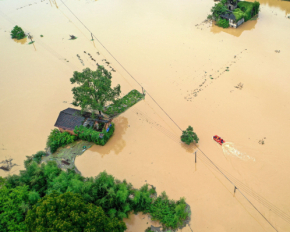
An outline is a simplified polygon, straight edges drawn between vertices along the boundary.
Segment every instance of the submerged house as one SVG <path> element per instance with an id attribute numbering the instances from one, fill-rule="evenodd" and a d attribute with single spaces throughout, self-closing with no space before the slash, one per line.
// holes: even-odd
<path id="1" fill-rule="evenodd" d="M 244 18 L 237 20 L 235 16 L 232 12 L 228 13 L 227 13 L 220 15 L 221 18 L 226 19 L 229 21 L 229 26 L 232 27 L 236 28 L 242 24 L 243 22 L 244 24 Z"/>
<path id="2" fill-rule="evenodd" d="M 238 7 L 238 4 L 239 0 L 227 0 L 226 5 L 229 11 L 232 11 Z"/>
<path id="3" fill-rule="evenodd" d="M 259 10 L 260 3 L 255 1 L 255 2 L 242 1 L 238 0 L 225 0 L 227 1 L 222 1 L 222 4 L 227 7 L 227 12 L 219 15 L 220 19 L 225 19 L 229 22 L 228 26 L 236 28 L 253 17 L 258 14 Z"/>
<path id="4" fill-rule="evenodd" d="M 74 135 L 74 130 L 76 126 L 80 126 L 82 125 L 86 127 L 91 127 L 96 130 L 101 132 L 104 127 L 108 131 L 108 129 L 111 124 L 112 119 L 108 117 L 105 115 L 96 115 L 96 118 L 94 119 L 91 118 L 91 113 L 85 111 L 82 115 L 80 110 L 75 109 L 71 108 L 68 108 L 60 112 L 56 122 L 54 126 L 58 128 L 61 132 L 66 131 Z"/>

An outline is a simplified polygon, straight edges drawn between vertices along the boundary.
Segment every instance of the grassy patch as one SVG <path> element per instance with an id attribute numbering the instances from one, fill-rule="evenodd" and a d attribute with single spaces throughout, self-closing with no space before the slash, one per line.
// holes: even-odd
<path id="1" fill-rule="evenodd" d="M 42 159 L 43 162 L 54 161 L 57 163 L 57 166 L 65 170 L 75 168 L 75 160 L 76 156 L 82 155 L 85 151 L 85 150 L 89 148 L 94 144 L 93 142 L 83 141 L 76 141 L 64 147 L 60 148 L 54 153 L 44 157 Z M 70 164 L 67 164 L 63 163 L 62 160 L 63 160 Z"/>
<path id="2" fill-rule="evenodd" d="M 122 98 L 117 100 L 112 104 L 106 107 L 104 111 L 104 113 L 112 117 L 112 116 L 116 116 L 124 112 L 138 102 L 143 99 L 144 99 L 144 95 L 140 93 L 140 92 L 136 90 L 132 90 L 126 95 Z"/>

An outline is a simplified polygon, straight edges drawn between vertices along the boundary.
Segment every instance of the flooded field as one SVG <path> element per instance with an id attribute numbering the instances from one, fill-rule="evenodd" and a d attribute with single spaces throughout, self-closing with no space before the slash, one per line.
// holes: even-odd
<path id="1" fill-rule="evenodd" d="M 179 231 L 185 232 L 198 231 L 275 231 L 265 218 L 279 231 L 290 231 L 290 182 L 289 167 L 290 163 L 288 142 L 290 123 L 289 119 L 290 109 L 290 65 L 290 32 L 290 1 L 260 0 L 261 5 L 258 19 L 247 22 L 237 29 L 222 29 L 208 22 L 204 22 L 214 2 L 209 0 L 205 1 L 149 0 L 143 2 L 130 0 L 37 0 L 0 0 L 0 63 L 1 67 L 0 86 L 0 161 L 11 157 L 16 164 L 10 172 L 0 171 L 1 176 L 17 173 L 24 168 L 23 162 L 27 156 L 45 148 L 46 140 L 61 110 L 71 106 L 72 98 L 70 79 L 75 71 L 80 71 L 86 67 L 93 69 L 97 67 L 87 54 L 90 53 L 99 64 L 114 68 L 112 85 L 120 84 L 124 94 L 135 88 L 141 92 L 141 88 L 110 54 L 106 49 L 120 62 L 154 99 L 147 95 L 144 100 L 115 119 L 116 131 L 105 147 L 93 146 L 75 160 L 77 168 L 85 176 L 95 176 L 105 170 L 119 179 L 125 179 L 138 188 L 147 183 L 154 185 L 158 193 L 165 191 L 172 200 L 185 197 L 192 211 L 190 225 Z M 246 160 L 224 154 L 222 147 L 211 139 L 216 134 L 234 145 L 237 150 L 254 159 Z M 143 231 L 152 224 L 146 215 L 132 215 L 126 222 L 129 232 Z M 184 130 L 191 124 L 200 139 L 198 147 L 182 145 L 180 141 L 181 132 L 175 123 Z M 21 26 L 25 32 L 31 34 L 35 43 L 28 46 L 29 38 L 17 42 L 10 38 L 10 32 L 15 25 Z M 261 213 L 257 212 L 238 190 L 234 196 L 234 187 L 209 161 L 206 156 L 212 160 L 227 176 L 231 176 L 239 188 Z M 97 40 L 91 41 L 91 35 L 84 26 L 92 31 L 102 45 Z M 174 122 L 156 105 L 155 100 L 170 116 Z M 75 35 L 77 40 L 69 40 L 69 35 Z M 195 150 L 198 158 L 195 165 Z M 83 65 L 77 55 L 83 60 Z"/>

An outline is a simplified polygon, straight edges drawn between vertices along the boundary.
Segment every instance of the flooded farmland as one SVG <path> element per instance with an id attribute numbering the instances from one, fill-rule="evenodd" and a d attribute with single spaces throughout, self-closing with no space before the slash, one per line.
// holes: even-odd
<path id="1" fill-rule="evenodd" d="M 99 64 L 114 67 L 112 85 L 120 84 L 124 94 L 135 88 L 141 91 L 140 87 L 122 66 L 140 83 L 153 99 L 147 94 L 145 99 L 115 119 L 116 131 L 105 147 L 93 146 L 76 159 L 76 166 L 83 176 L 95 176 L 105 170 L 119 179 L 125 179 L 138 188 L 147 183 L 154 185 L 159 195 L 164 190 L 172 200 L 184 197 L 191 208 L 191 220 L 188 226 L 179 231 L 185 232 L 198 231 L 275 231 L 269 222 L 279 231 L 290 231 L 289 167 L 290 163 L 288 140 L 290 123 L 289 119 L 290 109 L 290 65 L 290 32 L 290 1 L 260 0 L 261 5 L 258 19 L 246 22 L 237 29 L 223 29 L 204 21 L 213 5 L 213 1 L 170 1 L 97 0 L 50 0 L 32 1 L 0 0 L 0 64 L 1 68 L 0 85 L 0 161 L 11 157 L 16 164 L 9 173 L 0 169 L 0 175 L 17 174 L 24 168 L 23 162 L 27 156 L 45 148 L 47 137 L 53 128 L 60 111 L 71 106 L 72 98 L 70 79 L 74 72 L 86 68 L 97 69 L 96 65 L 86 53 L 90 53 Z M 143 231 L 150 225 L 159 226 L 145 215 L 133 215 L 125 221 L 129 232 Z M 221 146 L 211 139 L 216 134 L 232 144 L 241 152 L 253 158 L 248 161 L 225 155 Z M 184 131 L 190 124 L 199 137 L 198 149 L 180 143 L 181 132 L 176 124 Z M 16 25 L 21 26 L 25 32 L 31 34 L 35 43 L 30 45 L 28 38 L 18 42 L 10 38 L 10 31 Z M 256 208 L 259 212 L 237 191 L 234 196 L 234 187 L 212 164 L 209 159 L 225 173 Z M 93 42 L 84 24 L 97 38 Z M 78 38 L 71 41 L 69 35 L 74 35 Z M 195 164 L 195 150 L 197 154 L 197 163 Z"/>

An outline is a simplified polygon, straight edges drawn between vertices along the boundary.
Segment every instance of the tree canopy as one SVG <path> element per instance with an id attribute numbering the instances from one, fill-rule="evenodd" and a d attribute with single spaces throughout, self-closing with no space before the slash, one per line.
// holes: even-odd
<path id="1" fill-rule="evenodd" d="M 18 40 L 23 39 L 25 36 L 25 34 L 21 27 L 20 27 L 16 25 L 11 32 L 11 36 L 12 38 L 16 38 Z"/>
<path id="2" fill-rule="evenodd" d="M 98 69 L 95 71 L 90 70 L 92 69 L 87 68 L 80 72 L 75 71 L 72 78 L 70 80 L 72 84 L 78 84 L 79 86 L 73 88 L 72 90 L 74 97 L 72 104 L 75 106 L 81 106 L 82 112 L 86 111 L 92 113 L 92 117 L 94 117 L 96 111 L 99 111 L 100 115 L 103 110 L 105 105 L 109 102 L 114 102 L 120 95 L 121 91 L 120 89 L 120 84 L 113 88 L 111 88 L 111 77 L 112 79 L 111 73 L 106 70 L 103 66 L 98 66 Z"/>
<path id="3" fill-rule="evenodd" d="M 25 214 L 28 210 L 30 205 L 29 202 L 29 195 L 28 186 L 24 185 L 25 186 L 19 186 L 15 188 L 10 189 L 5 186 L 1 187 L 0 192 L 0 232 L 17 231 L 21 232 L 26 230 L 26 226 L 24 222 Z"/>
<path id="4" fill-rule="evenodd" d="M 63 194 L 53 191 L 52 193 L 42 198 L 37 205 L 34 205 L 32 209 L 28 213 L 25 220 L 28 231 L 38 231 L 45 232 L 51 231 L 60 232 L 64 231 L 81 232 L 123 232 L 126 228 L 124 221 L 119 221 L 115 218 L 112 219 L 106 216 L 102 208 L 91 204 L 87 204 L 80 194 L 77 194 L 69 192 Z"/>
<path id="5" fill-rule="evenodd" d="M 187 126 L 189 127 L 184 131 L 182 132 L 181 141 L 187 144 L 188 145 L 193 142 L 194 142 L 198 143 L 199 139 L 191 126 Z"/>

